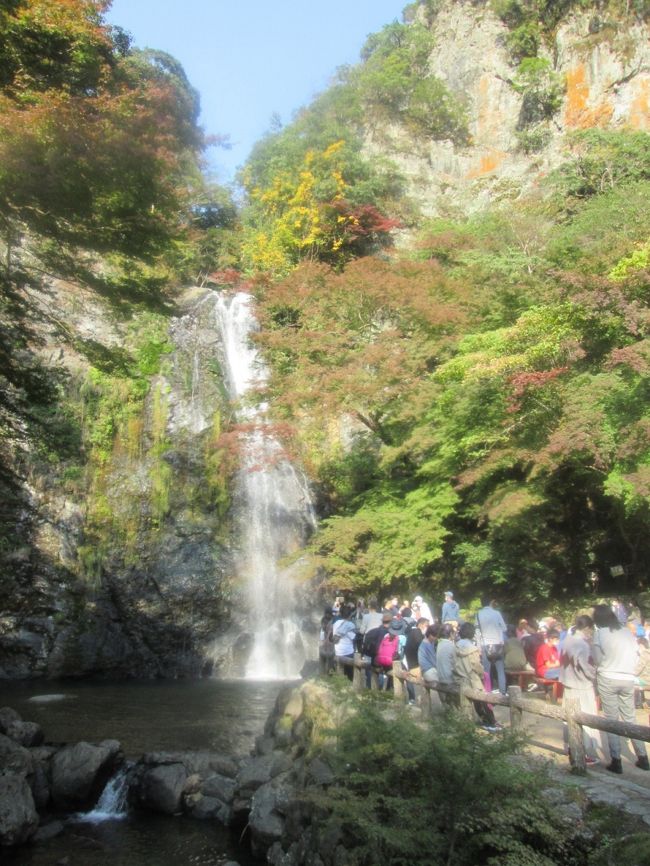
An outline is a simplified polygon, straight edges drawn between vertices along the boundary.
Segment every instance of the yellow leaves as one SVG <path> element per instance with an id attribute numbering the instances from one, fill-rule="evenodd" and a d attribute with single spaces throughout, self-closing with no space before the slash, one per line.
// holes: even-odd
<path id="1" fill-rule="evenodd" d="M 323 153 L 324 159 L 328 160 L 334 155 L 338 154 L 345 145 L 345 141 L 342 139 L 333 143 L 327 147 Z"/>
<path id="2" fill-rule="evenodd" d="M 275 173 L 269 185 L 264 188 L 256 187 L 250 191 L 251 200 L 258 206 L 258 225 L 264 225 L 264 231 L 251 232 L 244 246 L 244 253 L 252 267 L 284 272 L 304 253 L 316 249 L 320 252 L 337 252 L 344 245 L 337 229 L 355 218 L 332 212 L 330 203 L 343 200 L 348 187 L 340 163 L 345 142 L 341 139 L 331 144 L 322 151 L 311 149 L 307 150 L 296 172 L 286 170 Z"/>
<path id="3" fill-rule="evenodd" d="M 246 238 L 243 245 L 242 253 L 245 259 L 249 261 L 254 269 L 262 271 L 268 271 L 274 273 L 282 273 L 288 270 L 287 257 L 279 236 L 271 236 L 267 232 L 261 231 L 253 234 Z"/>

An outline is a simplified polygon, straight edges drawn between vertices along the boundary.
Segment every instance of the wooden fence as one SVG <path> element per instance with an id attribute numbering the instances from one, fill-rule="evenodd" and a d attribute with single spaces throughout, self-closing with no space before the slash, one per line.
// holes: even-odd
<path id="1" fill-rule="evenodd" d="M 451 696 L 454 704 L 469 718 L 474 718 L 474 701 L 508 707 L 511 730 L 522 730 L 524 712 L 561 721 L 567 725 L 572 771 L 583 775 L 587 768 L 582 728 L 587 727 L 650 743 L 650 727 L 611 719 L 583 712 L 576 698 L 565 695 L 562 706 L 551 706 L 523 696 L 521 687 L 513 685 L 509 686 L 507 696 L 458 686 L 427 682 L 402 669 L 401 662 L 395 661 L 391 675 L 393 679 L 393 694 L 396 701 L 402 702 L 406 701 L 406 682 L 423 688 L 421 706 L 423 717 L 430 718 L 432 714 L 432 692 Z M 342 672 L 351 667 L 353 672 L 352 687 L 356 693 L 365 690 L 369 670 L 370 688 L 378 691 L 380 670 L 363 661 L 360 653 L 355 653 L 354 659 L 336 658 L 337 669 Z"/>

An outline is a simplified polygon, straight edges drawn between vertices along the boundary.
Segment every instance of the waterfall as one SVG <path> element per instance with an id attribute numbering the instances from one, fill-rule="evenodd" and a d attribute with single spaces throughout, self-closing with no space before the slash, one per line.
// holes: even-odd
<path id="1" fill-rule="evenodd" d="M 237 481 L 235 497 L 239 543 L 238 550 L 237 573 L 245 589 L 247 609 L 244 616 L 254 641 L 245 676 L 252 678 L 287 678 L 297 676 L 306 654 L 295 608 L 294 586 L 290 570 L 280 567 L 281 559 L 300 548 L 315 525 L 315 519 L 306 482 L 286 458 L 278 441 L 273 437 L 266 419 L 266 405 L 245 402 L 268 377 L 268 371 L 250 337 L 258 327 L 251 308 L 252 298 L 247 293 L 239 292 L 231 295 L 219 294 L 216 305 L 217 320 L 222 340 L 224 368 L 231 397 L 239 405 L 239 419 L 250 429 L 243 434 L 243 455 Z"/>
<path id="2" fill-rule="evenodd" d="M 124 766 L 119 769 L 116 774 L 109 779 L 94 809 L 90 812 L 77 814 L 74 820 L 79 822 L 98 823 L 108 820 L 120 820 L 126 817 L 128 812 L 127 802 L 129 785 L 129 774 L 133 764 L 127 762 Z"/>

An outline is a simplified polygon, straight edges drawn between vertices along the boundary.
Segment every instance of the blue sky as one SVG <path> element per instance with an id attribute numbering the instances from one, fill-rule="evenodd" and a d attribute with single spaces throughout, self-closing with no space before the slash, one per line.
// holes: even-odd
<path id="1" fill-rule="evenodd" d="M 294 112 L 325 88 L 338 65 L 357 62 L 365 37 L 400 17 L 407 0 L 237 0 L 114 0 L 106 19 L 132 33 L 136 47 L 160 49 L 173 55 L 181 62 L 193 86 L 200 92 L 202 109 L 201 124 L 207 133 L 229 135 L 232 143 L 231 151 L 214 149 L 209 152 L 210 165 L 222 183 L 231 180 L 237 167 L 244 163 L 252 146 L 269 128 L 272 115 L 277 112 L 283 123 L 289 122 Z"/>

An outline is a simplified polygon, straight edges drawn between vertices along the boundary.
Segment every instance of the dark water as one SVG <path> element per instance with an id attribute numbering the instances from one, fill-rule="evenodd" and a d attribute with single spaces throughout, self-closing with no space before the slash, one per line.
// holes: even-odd
<path id="1" fill-rule="evenodd" d="M 238 755 L 248 754 L 268 715 L 283 684 L 276 682 L 200 680 L 193 682 L 124 682 L 116 683 L 46 682 L 23 684 L 0 684 L 0 706 L 13 706 L 25 720 L 38 722 L 43 728 L 47 742 L 98 741 L 109 738 L 119 740 L 128 757 L 136 758 L 146 751 L 169 749 L 211 750 Z M 235 837 L 215 822 L 172 817 L 151 816 L 138 813 L 120 821 L 110 821 L 93 825 L 68 821 L 63 834 L 41 845 L 26 846 L 11 854 L 3 852 L 0 859 L 9 866 L 156 866 L 218 866 L 230 859 L 246 866 L 254 862 Z M 45 702 L 29 700 L 42 695 L 66 695 L 64 699 Z"/>

